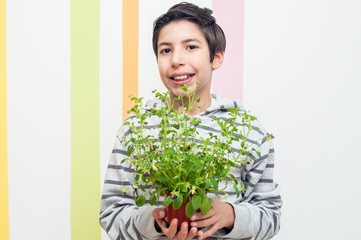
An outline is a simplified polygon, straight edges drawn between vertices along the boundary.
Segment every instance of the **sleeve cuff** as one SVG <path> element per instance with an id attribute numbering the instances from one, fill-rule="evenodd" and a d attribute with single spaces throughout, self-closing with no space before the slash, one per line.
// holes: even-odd
<path id="1" fill-rule="evenodd" d="M 253 223 L 251 219 L 251 213 L 250 209 L 245 205 L 247 204 L 242 203 L 238 205 L 230 203 L 233 206 L 235 217 L 234 225 L 232 230 L 226 229 L 224 228 L 217 231 L 217 235 L 223 238 L 227 238 L 236 239 L 251 237 L 253 232 L 249 230 L 253 229 Z"/>
<path id="2" fill-rule="evenodd" d="M 155 221 L 152 215 L 152 210 L 156 207 L 150 206 L 146 207 L 142 207 L 144 208 L 140 214 L 138 215 L 139 217 L 136 224 L 137 224 L 137 227 L 138 231 L 142 233 L 142 235 L 152 239 L 157 239 L 163 235 L 163 233 L 162 232 L 158 232 L 155 227 Z"/>

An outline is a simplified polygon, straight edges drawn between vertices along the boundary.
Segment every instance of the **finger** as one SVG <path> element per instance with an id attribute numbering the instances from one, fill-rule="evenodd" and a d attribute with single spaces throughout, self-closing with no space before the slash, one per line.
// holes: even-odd
<path id="1" fill-rule="evenodd" d="M 163 232 L 162 228 L 163 226 L 163 219 L 165 216 L 165 211 L 161 209 L 157 208 L 152 210 L 152 215 L 156 222 L 157 227 L 159 227 L 162 231 Z"/>
<path id="2" fill-rule="evenodd" d="M 167 230 L 162 232 L 167 236 L 167 237 L 172 238 L 176 235 L 178 228 L 178 219 L 174 218 L 171 222 L 169 228 L 164 228 Z"/>
<path id="3" fill-rule="evenodd" d="M 217 221 L 217 220 L 215 216 L 212 216 L 212 217 L 205 219 L 198 220 L 196 221 L 192 221 L 191 224 L 192 227 L 198 227 L 196 228 L 210 226 L 216 223 Z"/>
<path id="4" fill-rule="evenodd" d="M 163 233 L 167 230 L 166 229 L 163 224 L 163 220 L 161 219 L 156 219 L 156 221 L 159 227 L 162 231 Z"/>
<path id="5" fill-rule="evenodd" d="M 206 219 L 212 217 L 215 213 L 212 209 L 205 215 L 203 215 L 199 212 L 195 213 L 190 219 L 191 221 L 195 221 L 203 219 Z"/>
<path id="6" fill-rule="evenodd" d="M 183 222 L 181 225 L 181 228 L 176 237 L 177 240 L 183 240 L 187 237 L 188 233 L 188 224 L 187 222 Z"/>
<path id="7" fill-rule="evenodd" d="M 190 240 L 195 237 L 195 236 L 197 233 L 197 228 L 193 227 L 192 227 L 187 236 L 186 240 Z"/>
<path id="8" fill-rule="evenodd" d="M 154 219 L 163 219 L 165 217 L 165 213 L 164 208 L 154 208 L 152 211 L 152 215 Z"/>
<path id="9" fill-rule="evenodd" d="M 163 225 L 163 219 L 156 219 L 156 221 L 160 228 L 163 233 L 169 238 L 173 238 L 175 235 L 177 231 L 178 224 L 178 220 L 177 219 L 173 219 L 171 223 L 168 228 Z"/>
<path id="10" fill-rule="evenodd" d="M 217 228 L 216 224 L 212 225 L 206 232 L 200 231 L 198 231 L 198 237 L 199 235 L 198 239 L 205 239 L 210 236 L 214 234 L 217 231 L 218 227 Z"/>

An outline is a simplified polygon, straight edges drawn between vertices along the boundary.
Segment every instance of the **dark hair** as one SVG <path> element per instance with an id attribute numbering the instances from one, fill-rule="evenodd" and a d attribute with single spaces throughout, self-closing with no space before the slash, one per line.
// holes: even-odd
<path id="1" fill-rule="evenodd" d="M 179 21 L 184 20 L 192 22 L 196 24 L 203 33 L 208 43 L 210 55 L 210 61 L 212 62 L 216 53 L 225 51 L 226 43 L 226 39 L 223 31 L 220 26 L 216 23 L 216 19 L 211 15 L 214 12 L 210 9 L 206 8 L 201 8 L 193 4 L 185 2 L 182 2 L 171 7 L 167 12 L 156 19 L 153 25 L 153 49 L 156 56 L 158 55 L 158 42 L 159 34 L 162 28 L 166 25 L 174 21 Z"/>

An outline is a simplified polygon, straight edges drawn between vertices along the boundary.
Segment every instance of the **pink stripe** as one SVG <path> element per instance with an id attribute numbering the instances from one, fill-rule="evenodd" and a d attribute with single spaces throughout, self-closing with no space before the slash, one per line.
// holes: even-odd
<path id="1" fill-rule="evenodd" d="M 218 93 L 222 96 L 234 100 L 239 99 L 243 100 L 243 59 L 244 53 L 243 49 L 244 41 L 244 0 L 213 0 L 213 12 L 218 24 L 219 24 L 225 33 L 227 42 L 226 47 L 225 58 L 222 67 L 214 71 L 213 80 L 213 92 Z"/>

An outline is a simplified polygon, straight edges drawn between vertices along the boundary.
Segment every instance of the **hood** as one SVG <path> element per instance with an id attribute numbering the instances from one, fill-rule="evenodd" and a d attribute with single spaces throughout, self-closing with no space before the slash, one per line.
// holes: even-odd
<path id="1" fill-rule="evenodd" d="M 239 102 L 241 101 L 233 101 L 229 99 L 225 98 L 223 98 L 218 94 L 211 94 L 211 96 L 212 102 L 210 107 L 204 111 L 199 114 L 201 116 L 212 114 L 219 111 L 226 112 L 228 108 L 229 109 L 234 107 L 238 107 L 241 111 L 244 110 L 243 105 Z M 144 108 L 146 110 L 156 109 L 162 107 L 160 106 L 164 106 L 164 103 L 159 100 L 160 99 L 155 98 L 148 101 L 147 102 Z"/>
<path id="2" fill-rule="evenodd" d="M 239 102 L 241 101 L 233 101 L 227 98 L 223 98 L 218 94 L 211 94 L 212 100 L 211 106 L 203 112 L 198 115 L 205 115 L 212 114 L 219 111 L 226 112 L 227 110 L 235 107 L 241 109 L 239 110 L 244 110 L 243 105 Z"/>

